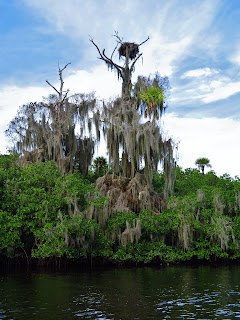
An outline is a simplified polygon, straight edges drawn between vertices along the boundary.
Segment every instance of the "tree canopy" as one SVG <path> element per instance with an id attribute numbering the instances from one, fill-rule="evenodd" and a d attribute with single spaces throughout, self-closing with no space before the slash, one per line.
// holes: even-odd
<path id="1" fill-rule="evenodd" d="M 38 163 L 53 160 L 63 174 L 73 172 L 73 168 L 78 168 L 78 170 L 86 176 L 94 151 L 94 147 L 97 141 L 92 136 L 86 137 L 86 125 L 91 135 L 93 125 L 98 125 L 99 117 L 99 112 L 96 111 L 96 100 L 93 94 L 76 94 L 69 96 L 69 90 L 63 91 L 63 77 L 62 73 L 68 65 L 63 68 L 59 67 L 60 83 L 60 89 L 57 89 L 48 82 L 58 95 L 52 94 L 43 103 L 32 102 L 22 106 L 19 110 L 16 116 L 10 123 L 6 133 L 13 141 L 13 151 L 21 154 L 20 162 L 24 166 L 29 162 Z M 94 113 L 91 118 L 90 113 Z"/>
<path id="2" fill-rule="evenodd" d="M 103 111 L 103 124 L 107 139 L 107 145 L 109 156 L 109 162 L 113 161 L 113 169 L 115 173 L 121 172 L 123 177 L 133 178 L 140 170 L 143 163 L 144 165 L 144 175 L 147 182 L 148 188 L 151 188 L 152 176 L 153 170 L 157 170 L 160 164 L 164 168 L 166 176 L 166 182 L 165 195 L 171 193 L 174 177 L 174 169 L 175 165 L 174 154 L 174 144 L 172 139 L 165 139 L 163 136 L 163 131 L 158 120 L 167 106 L 164 100 L 167 95 L 166 91 L 167 87 L 166 82 L 166 78 L 162 78 L 157 74 L 153 76 L 145 77 L 139 77 L 137 83 L 133 86 L 131 80 L 134 70 L 134 66 L 142 54 L 139 51 L 139 47 L 148 40 L 144 41 L 140 44 L 125 42 L 116 34 L 117 44 L 112 53 L 111 58 L 106 57 L 105 48 L 101 51 L 95 42 L 91 38 L 90 40 L 97 49 L 100 57 L 107 65 L 116 70 L 122 82 L 122 96 L 112 103 L 106 104 Z M 123 66 L 114 62 L 113 57 L 115 52 L 118 47 L 120 56 L 123 61 Z M 142 113 L 150 117 L 148 122 L 142 121 Z"/>
<path id="3" fill-rule="evenodd" d="M 204 158 L 199 158 L 195 161 L 195 165 L 197 165 L 200 170 L 201 168 L 202 174 L 204 174 L 205 167 L 210 167 L 210 168 L 212 167 L 210 163 L 210 160 L 207 158 L 206 158 L 202 157 Z"/>

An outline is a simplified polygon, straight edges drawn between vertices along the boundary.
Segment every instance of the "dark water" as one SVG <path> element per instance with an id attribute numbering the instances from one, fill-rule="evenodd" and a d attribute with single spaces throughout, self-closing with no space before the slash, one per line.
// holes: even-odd
<path id="1" fill-rule="evenodd" d="M 54 274 L 6 275 L 0 277 L 0 319 L 36 319 L 40 320 L 59 319 L 149 319 L 235 319 L 240 318 L 240 266 L 232 267 L 220 267 L 216 268 L 206 267 L 193 268 L 187 267 L 182 267 L 159 269 L 148 268 L 130 269 L 121 269 L 63 274 Z"/>

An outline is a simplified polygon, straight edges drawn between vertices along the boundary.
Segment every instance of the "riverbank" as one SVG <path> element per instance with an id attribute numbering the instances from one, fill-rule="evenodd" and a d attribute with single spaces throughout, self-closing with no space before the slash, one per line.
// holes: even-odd
<path id="1" fill-rule="evenodd" d="M 90 264 L 131 265 L 145 265 L 152 264 L 160 266 L 183 263 L 213 263 L 238 260 L 240 256 L 240 181 L 238 177 L 232 178 L 228 175 L 218 176 L 212 171 L 204 175 L 196 169 L 183 170 L 177 167 L 173 195 L 164 200 L 164 174 L 155 172 L 153 176 L 152 191 L 140 191 L 145 182 L 140 173 L 131 181 L 116 175 L 106 175 L 95 183 L 92 174 L 85 178 L 77 172 L 62 176 L 53 162 L 30 164 L 22 169 L 14 161 L 13 156 L 1 156 L 0 185 L 0 253 L 3 265 L 46 266 L 44 267 L 67 265 L 77 262 Z M 159 199 L 154 204 L 155 209 L 159 203 L 161 211 L 157 212 L 145 207 L 144 202 L 148 205 L 146 194 L 151 194 L 153 199 Z M 117 211 L 114 200 L 126 196 L 127 211 Z"/>
<path id="2" fill-rule="evenodd" d="M 0 273 L 16 273 L 35 272 L 39 273 L 44 272 L 57 272 L 64 273 L 79 272 L 93 270 L 108 270 L 119 269 L 149 268 L 155 268 L 157 269 L 175 267 L 189 267 L 193 268 L 202 267 L 212 267 L 219 268 L 225 266 L 240 266 L 240 259 L 230 260 L 232 259 L 221 259 L 203 260 L 193 259 L 186 261 L 173 262 L 169 263 L 162 261 L 158 261 L 146 263 L 129 261 L 128 262 L 118 261 L 114 261 L 103 259 L 77 259 L 55 258 L 54 257 L 42 259 L 33 258 L 28 264 L 24 259 L 9 259 L 5 257 L 0 257 Z"/>

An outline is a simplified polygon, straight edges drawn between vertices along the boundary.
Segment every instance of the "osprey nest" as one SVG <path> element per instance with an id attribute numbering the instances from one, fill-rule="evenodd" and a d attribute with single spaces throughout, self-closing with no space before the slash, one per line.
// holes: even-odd
<path id="1" fill-rule="evenodd" d="M 129 58 L 132 59 L 136 58 L 136 57 L 139 51 L 139 48 L 137 44 L 136 43 L 124 42 L 123 42 L 118 50 L 119 52 L 119 56 L 124 56 L 126 57 L 128 50 Z"/>

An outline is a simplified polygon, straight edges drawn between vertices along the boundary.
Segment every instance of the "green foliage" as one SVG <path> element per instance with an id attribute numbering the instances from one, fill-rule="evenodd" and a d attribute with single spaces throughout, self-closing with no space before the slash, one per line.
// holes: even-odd
<path id="1" fill-rule="evenodd" d="M 68 258 L 75 258 L 86 257 L 90 253 L 94 256 L 99 256 L 108 255 L 107 250 L 109 250 L 110 241 L 104 236 L 103 232 L 95 221 L 91 219 L 84 219 L 82 215 L 76 216 L 63 217 L 59 216 L 58 222 L 45 224 L 43 228 L 38 230 L 35 235 L 38 243 L 37 248 L 33 250 L 33 256 L 38 257 L 49 257 L 53 256 L 60 257 L 66 256 Z"/>
<path id="2" fill-rule="evenodd" d="M 0 240 L 1 238 L 0 245 L 0 252 L 2 251 L 7 256 L 12 256 L 15 248 L 22 247 L 23 245 L 20 238 L 21 230 L 21 222 L 18 216 L 10 216 L 8 212 L 0 211 Z"/>
<path id="3" fill-rule="evenodd" d="M 5 255 L 17 255 L 20 250 L 29 256 L 42 257 L 48 257 L 52 256 L 61 257 L 65 255 L 69 257 L 79 257 L 87 254 L 86 247 L 90 245 L 93 255 L 98 255 L 99 251 L 108 246 L 108 241 L 102 231 L 94 220 L 83 218 L 82 212 L 88 207 L 90 201 L 88 197 L 91 193 L 96 191 L 95 187 L 89 184 L 88 180 L 84 179 L 79 172 L 72 173 L 74 174 L 62 176 L 54 163 L 50 162 L 35 164 L 30 164 L 26 167 L 20 168 L 12 164 L 12 157 L 0 157 L 0 166 L 1 188 L 2 198 L 0 210 L 0 244 L 0 252 Z M 102 206 L 106 198 L 98 198 L 93 201 L 92 205 L 97 206 Z M 82 242 L 75 239 L 79 237 L 82 237 Z M 90 237 L 94 234 L 93 238 Z"/>
<path id="4" fill-rule="evenodd" d="M 106 174 L 109 170 L 107 160 L 103 157 L 97 157 L 93 162 L 88 173 L 87 179 L 91 182 L 95 182 L 98 178 Z"/>
<path id="5" fill-rule="evenodd" d="M 162 193 L 164 190 L 164 186 L 165 182 L 164 177 L 164 173 L 160 173 L 156 171 L 153 171 L 152 184 L 152 186 L 154 190 L 155 191 L 159 193 Z"/>
<path id="6" fill-rule="evenodd" d="M 195 161 L 195 165 L 197 165 L 200 170 L 201 168 L 201 170 L 204 175 L 204 171 L 205 167 L 212 167 L 210 163 L 210 160 L 207 158 L 206 158 L 202 157 L 204 158 L 199 158 Z"/>
<path id="7" fill-rule="evenodd" d="M 149 262 L 165 263 L 185 261 L 192 259 L 208 260 L 223 259 L 235 259 L 240 257 L 239 248 L 240 234 L 239 205 L 239 194 L 240 182 L 238 177 L 233 179 L 227 175 L 219 177 L 212 171 L 203 176 L 197 169 L 187 169 L 183 171 L 178 167 L 176 171 L 175 196 L 170 198 L 168 202 L 168 208 L 160 214 L 152 214 L 150 211 L 146 210 L 137 215 L 133 213 L 118 213 L 109 219 L 108 226 L 114 225 L 116 230 L 124 231 L 126 226 L 125 221 L 127 220 L 131 225 L 133 220 L 139 219 L 141 222 L 141 237 L 139 243 L 129 243 L 125 246 L 118 246 L 114 251 L 112 259 L 120 261 Z M 164 178 L 164 174 L 154 173 L 153 184 L 155 190 L 161 192 Z"/>
<path id="8" fill-rule="evenodd" d="M 197 165 L 203 166 L 202 165 L 211 167 L 210 162 L 211 161 L 207 158 L 203 157 L 202 158 L 198 158 L 195 162 L 196 166 Z"/>
<path id="9" fill-rule="evenodd" d="M 126 247 L 120 246 L 114 254 L 113 253 L 112 259 L 119 261 L 124 261 L 124 262 L 128 261 L 141 262 L 145 263 L 156 262 L 160 264 L 176 262 L 188 260 L 191 258 L 191 255 L 175 248 L 170 246 L 165 245 L 163 241 L 155 242 L 149 242 L 143 241 L 143 242 L 136 244 L 129 243 Z"/>
<path id="10" fill-rule="evenodd" d="M 140 94 L 140 98 L 147 107 L 144 114 L 145 117 L 150 117 L 153 115 L 154 118 L 159 119 L 163 111 L 164 92 L 163 92 L 162 88 L 158 87 L 148 87 L 144 92 Z"/>
<path id="11" fill-rule="evenodd" d="M 176 169 L 175 194 L 175 196 L 197 195 L 196 194 L 198 190 L 204 191 L 206 200 L 208 207 L 211 207 L 212 205 L 214 194 L 219 194 L 225 204 L 224 212 L 228 214 L 239 213 L 239 209 L 236 202 L 236 197 L 240 189 L 240 181 L 237 176 L 235 180 L 226 174 L 220 177 L 219 177 L 212 171 L 208 172 L 207 174 L 203 175 L 196 169 L 190 169 L 182 170 L 178 166 Z"/>
<path id="12" fill-rule="evenodd" d="M 171 229 L 174 229 L 174 215 L 169 211 L 164 211 L 164 213 L 157 215 L 152 215 L 151 211 L 147 210 L 144 210 L 139 216 L 141 222 L 142 232 L 142 238 L 149 241 L 155 239 L 159 240 L 162 236 L 167 234 Z"/>
<path id="13" fill-rule="evenodd" d="M 0 156 L 0 254 L 10 258 L 20 256 L 25 257 L 28 262 L 31 257 L 42 258 L 53 257 L 77 259 L 81 257 L 99 257 L 113 261 L 121 262 L 148 263 L 152 262 L 160 264 L 169 263 L 176 263 L 193 259 L 203 260 L 232 259 L 239 258 L 240 230 L 240 181 L 238 177 L 234 179 L 226 174 L 218 178 L 212 170 L 203 176 L 197 169 L 189 169 L 183 170 L 177 166 L 176 172 L 175 195 L 169 199 L 166 209 L 160 214 L 154 214 L 147 209 L 138 214 L 134 212 L 120 212 L 109 214 L 105 226 L 100 227 L 97 218 L 88 218 L 86 211 L 89 205 L 104 211 L 107 198 L 92 198 L 91 194 L 96 192 L 96 188 L 78 172 L 62 176 L 54 163 L 50 162 L 31 164 L 24 168 L 19 168 L 16 163 L 14 155 Z M 164 174 L 155 172 L 153 178 L 153 185 L 156 191 L 163 192 Z M 136 227 L 137 220 L 140 225 L 140 239 L 130 235 L 127 241 L 122 242 L 122 235 L 127 232 L 134 234 L 139 231 Z"/>
<path id="14" fill-rule="evenodd" d="M 126 212 L 128 213 L 122 212 L 118 212 L 111 215 L 113 216 L 109 219 L 108 220 L 107 230 L 108 232 L 115 231 L 119 231 L 123 232 L 126 226 L 126 220 L 132 227 L 133 225 L 133 221 L 137 218 L 137 214 L 133 212 Z"/>
<path id="15" fill-rule="evenodd" d="M 108 168 L 107 160 L 103 157 L 97 157 L 93 162 L 93 169 L 95 173 L 99 173 L 100 175 L 100 173 L 105 174 Z"/>

